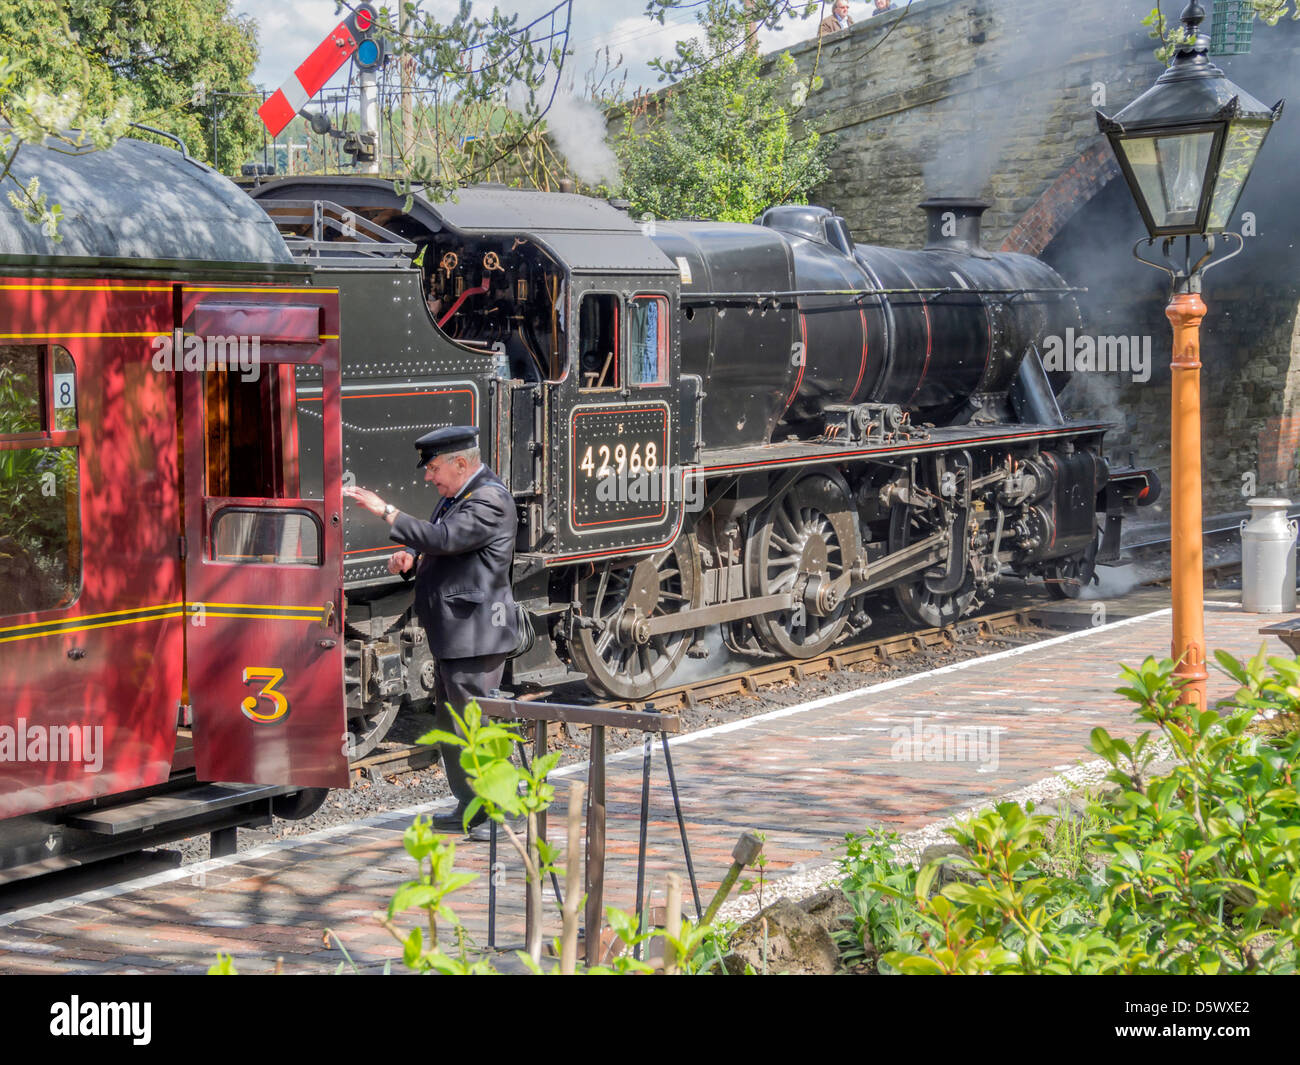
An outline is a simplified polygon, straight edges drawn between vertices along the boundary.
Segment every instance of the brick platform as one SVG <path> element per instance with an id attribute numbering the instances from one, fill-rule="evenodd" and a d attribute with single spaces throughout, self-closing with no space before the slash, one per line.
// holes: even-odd
<path id="1" fill-rule="evenodd" d="M 1163 611 L 797 706 L 675 739 L 672 748 L 698 876 L 706 893 L 721 876 L 738 833 L 749 828 L 766 833 L 770 876 L 801 863 L 833 857 L 845 833 L 876 825 L 907 832 L 1091 758 L 1087 735 L 1098 724 L 1124 736 L 1137 733 L 1127 703 L 1114 694 L 1118 661 L 1135 664 L 1148 654 L 1169 655 L 1170 613 Z M 330 972 L 344 960 L 341 951 L 323 940 L 324 928 L 334 929 L 361 970 L 378 971 L 390 958 L 401 972 L 397 945 L 373 918 L 414 868 L 399 841 L 415 809 L 388 814 L 60 901 L 0 915 L 0 973 L 204 971 L 219 950 L 232 953 L 241 971 L 269 970 L 280 956 L 287 971 Z M 609 833 L 606 903 L 631 908 L 634 897 L 641 750 L 612 756 L 608 765 Z M 658 896 L 665 871 L 685 872 L 661 755 L 656 747 L 650 815 L 649 879 Z M 1209 603 L 1206 619 L 1208 645 L 1245 657 L 1259 648 L 1261 616 Z M 482 875 L 454 901 L 472 936 L 486 941 L 487 843 L 461 843 L 457 864 Z M 522 938 L 522 879 L 516 863 L 506 859 L 497 942 L 515 947 Z M 551 835 L 562 839 L 564 778 L 586 774 L 577 766 L 557 772 L 558 802 Z M 1211 700 L 1231 693 L 1232 683 L 1214 670 L 1209 683 Z M 547 937 L 559 933 L 557 917 L 548 924 Z"/>

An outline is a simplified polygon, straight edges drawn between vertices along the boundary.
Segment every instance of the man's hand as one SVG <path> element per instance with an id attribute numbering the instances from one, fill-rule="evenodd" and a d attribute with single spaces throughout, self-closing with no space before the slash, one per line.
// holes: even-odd
<path id="1" fill-rule="evenodd" d="M 395 575 L 404 573 L 409 571 L 414 564 L 414 556 L 410 552 L 404 551 L 397 551 L 388 559 L 388 572 Z"/>
<path id="2" fill-rule="evenodd" d="M 377 494 L 369 490 L 355 486 L 349 486 L 342 489 L 342 495 L 376 516 L 383 517 L 386 504 Z"/>

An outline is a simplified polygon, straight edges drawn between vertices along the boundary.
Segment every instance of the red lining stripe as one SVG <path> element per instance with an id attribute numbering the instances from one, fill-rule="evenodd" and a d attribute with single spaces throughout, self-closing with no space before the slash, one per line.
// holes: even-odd
<path id="1" fill-rule="evenodd" d="M 782 416 L 788 410 L 798 392 L 802 382 L 808 359 L 808 349 L 805 314 L 799 311 L 799 318 L 802 349 L 799 370 L 794 386 L 782 410 Z"/>
<path id="2" fill-rule="evenodd" d="M 913 392 L 906 405 L 911 405 L 917 397 L 927 375 L 932 353 L 932 327 L 927 304 L 923 297 L 921 305 L 926 332 L 926 353 L 921 375 Z"/>
<path id="3" fill-rule="evenodd" d="M 862 353 L 859 374 L 853 390 L 848 400 L 850 404 L 854 402 L 861 386 L 867 364 L 868 354 L 868 328 L 864 309 L 859 305 L 859 311 L 862 328 Z"/>

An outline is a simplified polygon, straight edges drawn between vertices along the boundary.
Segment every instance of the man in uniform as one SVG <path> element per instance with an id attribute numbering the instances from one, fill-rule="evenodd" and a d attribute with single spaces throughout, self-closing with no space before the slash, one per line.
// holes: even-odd
<path id="1" fill-rule="evenodd" d="M 388 572 L 415 578 L 415 607 L 436 663 L 436 727 L 454 732 L 448 702 L 459 714 L 474 698 L 483 698 L 499 688 L 505 664 L 521 639 L 510 581 L 517 526 L 516 508 L 510 491 L 480 459 L 476 427 L 461 426 L 434 430 L 415 441 L 425 481 L 433 485 L 442 498 L 428 522 L 409 516 L 362 487 L 344 487 L 343 494 L 391 525 L 390 539 L 409 548 L 390 556 Z M 474 794 L 459 761 L 459 748 L 442 747 L 441 754 L 448 781 L 459 803 L 454 814 L 434 820 L 437 827 L 458 831 Z"/>

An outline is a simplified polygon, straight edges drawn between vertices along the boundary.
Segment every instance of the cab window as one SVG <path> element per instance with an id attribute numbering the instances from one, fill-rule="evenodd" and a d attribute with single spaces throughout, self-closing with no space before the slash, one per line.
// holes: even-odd
<path id="1" fill-rule="evenodd" d="M 634 386 L 666 385 L 668 374 L 668 300 L 661 295 L 636 296 L 628 305 L 628 317 L 629 385 Z"/>
<path id="2" fill-rule="evenodd" d="M 606 390 L 619 388 L 619 298 L 616 294 L 590 293 L 582 297 L 579 307 L 579 330 L 580 388 L 586 390 Z"/>

